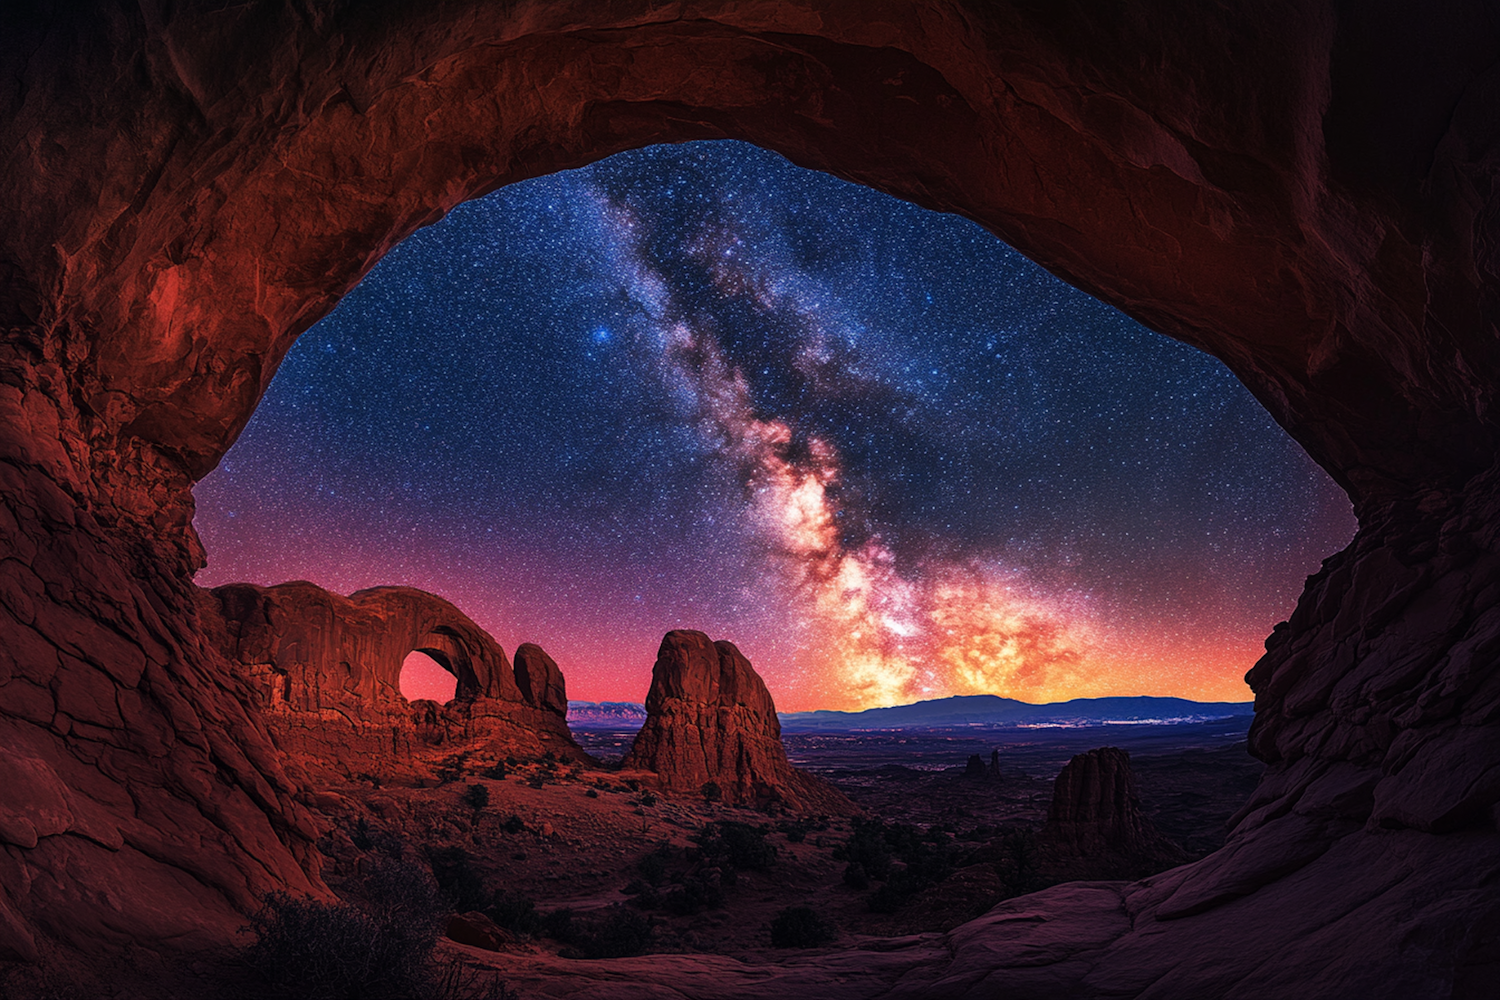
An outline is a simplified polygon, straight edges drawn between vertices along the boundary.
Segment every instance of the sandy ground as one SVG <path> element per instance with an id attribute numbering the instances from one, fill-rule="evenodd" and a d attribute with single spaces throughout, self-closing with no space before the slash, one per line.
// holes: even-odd
<path id="1" fill-rule="evenodd" d="M 1051 793 L 1050 783 L 1003 766 L 999 779 L 965 777 L 961 768 L 921 772 L 894 766 L 837 774 L 835 783 L 873 816 L 927 828 L 955 861 L 948 881 L 913 896 L 893 913 L 871 912 L 871 888 L 853 889 L 842 879 L 848 862 L 835 855 L 852 831 L 850 820 L 796 819 L 694 800 L 654 798 L 627 787 L 648 777 L 614 770 L 525 762 L 500 781 L 468 773 L 443 785 L 432 781 L 378 788 L 364 781 L 335 788 L 338 805 L 326 810 L 335 830 L 328 840 L 330 885 L 354 884 L 372 852 L 359 850 L 352 838 L 361 819 L 367 832 L 395 834 L 412 853 L 458 848 L 464 852 L 487 892 L 500 890 L 530 898 L 539 912 L 631 906 L 651 919 L 653 952 L 715 954 L 747 961 L 779 960 L 788 954 L 771 946 L 771 920 L 787 906 L 808 905 L 838 929 L 834 947 L 847 947 L 869 938 L 943 931 L 978 915 L 1014 892 L 1005 882 L 998 840 L 1008 832 L 1042 825 Z M 1222 843 L 1224 820 L 1247 795 L 1259 770 L 1240 745 L 1136 757 L 1134 761 L 1146 810 L 1162 829 L 1197 856 Z M 645 879 L 641 863 L 658 853 L 660 892 L 700 869 L 693 837 L 713 821 L 764 827 L 777 859 L 764 870 L 740 870 L 719 904 L 685 915 L 660 906 L 644 908 L 628 887 Z M 562 946 L 541 934 L 518 934 L 504 949 L 516 954 L 556 954 Z M 476 810 L 463 800 L 474 784 L 487 790 L 488 804 Z M 538 774 L 549 778 L 540 789 L 530 783 Z"/>

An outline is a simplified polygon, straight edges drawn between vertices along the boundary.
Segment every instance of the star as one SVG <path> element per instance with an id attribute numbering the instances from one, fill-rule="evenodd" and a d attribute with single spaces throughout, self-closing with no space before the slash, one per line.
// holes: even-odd
<path id="1" fill-rule="evenodd" d="M 978 227 L 809 170 L 742 142 L 702 142 L 635 150 L 581 169 L 516 184 L 465 204 L 395 248 L 339 306 L 295 344 L 239 442 L 197 489 L 197 525 L 211 559 L 197 582 L 312 580 L 342 593 L 377 584 L 415 585 L 450 598 L 509 647 L 535 640 L 559 660 L 575 698 L 629 702 L 643 698 L 660 635 L 680 626 L 735 640 L 763 674 L 782 708 L 860 707 L 978 691 L 1036 700 L 1142 693 L 1243 701 L 1243 677 L 1273 624 L 1290 613 L 1304 577 L 1354 533 L 1348 500 L 1217 360 L 1153 332 L 1055 278 Z"/>

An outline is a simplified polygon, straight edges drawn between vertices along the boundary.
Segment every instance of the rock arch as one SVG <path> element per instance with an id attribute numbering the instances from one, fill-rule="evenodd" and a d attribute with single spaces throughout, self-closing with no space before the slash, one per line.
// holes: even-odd
<path id="1" fill-rule="evenodd" d="M 418 675 L 435 671 L 447 678 L 436 682 L 440 685 L 447 684 L 450 678 L 454 686 L 453 696 L 433 699 L 442 703 L 455 700 L 457 695 L 457 675 L 448 654 L 429 643 L 425 646 L 419 646 L 404 656 L 400 679 L 399 688 L 408 701 L 416 700 L 407 692 L 412 688 L 411 677 L 415 671 Z"/>
<path id="2" fill-rule="evenodd" d="M 531 691 L 529 674 L 524 689 L 508 657 L 492 637 L 448 601 L 412 587 L 382 587 L 363 590 L 344 598 L 306 581 L 270 586 L 227 584 L 210 592 L 220 611 L 213 630 L 230 660 L 239 663 L 252 684 L 263 684 L 259 702 L 276 743 L 314 772 L 332 770 L 342 778 L 389 763 L 401 771 L 427 764 L 411 755 L 416 744 L 477 744 L 508 753 L 540 754 L 550 750 L 575 759 L 585 757 L 568 732 L 563 713 Z M 404 658 L 413 650 L 425 652 L 456 676 L 455 698 L 443 706 L 413 705 L 400 695 L 400 675 Z M 559 670 L 553 686 L 563 689 Z"/>
<path id="3" fill-rule="evenodd" d="M 265 0 L 230 6 L 189 3 L 14 13 L 6 33 L 0 131 L 7 183 L 0 197 L 0 482 L 5 560 L 0 571 L 0 739 L 66 805 L 40 827 L 9 826 L 0 900 L 0 955 L 34 958 L 50 943 L 87 950 L 137 937 L 181 941 L 229 926 L 260 891 L 317 884 L 316 829 L 270 740 L 251 682 L 212 638 L 218 609 L 189 580 L 204 556 L 191 529 L 191 487 L 234 441 L 288 346 L 396 241 L 460 201 L 499 185 L 651 142 L 733 135 L 888 192 L 974 218 L 1056 272 L 1161 331 L 1219 356 L 1353 497 L 1362 527 L 1351 547 L 1328 560 L 1249 677 L 1258 697 L 1253 747 L 1272 767 L 1226 849 L 1203 863 L 1106 897 L 1132 917 L 1047 967 L 1061 991 L 1157 995 L 1448 995 L 1492 971 L 1500 856 L 1499 487 L 1494 396 L 1500 370 L 1500 112 L 1496 25 L 1486 4 L 1346 6 L 1320 0 L 1237 6 L 1166 0 L 1120 3 L 795 0 L 770 5 L 544 2 L 289 7 Z M 979 988 L 1006 958 L 1003 917 L 955 937 L 945 996 Z M 81 899 L 170 900 L 144 917 L 79 905 Z"/>

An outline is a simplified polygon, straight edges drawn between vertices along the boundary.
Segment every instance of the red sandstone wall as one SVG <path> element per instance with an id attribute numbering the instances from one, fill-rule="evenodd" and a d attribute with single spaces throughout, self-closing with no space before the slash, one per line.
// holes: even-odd
<path id="1" fill-rule="evenodd" d="M 1494 394 L 1500 372 L 1500 92 L 1493 15 L 1483 3 L 1337 5 L 1321 0 L 1221 6 L 1181 0 L 1119 4 L 854 0 L 679 4 L 553 2 L 230 6 L 189 3 L 15 10 L 0 41 L 0 276 L 0 727 L 13 780 L 0 783 L 0 955 L 32 957 L 50 941 L 76 948 L 217 936 L 268 887 L 317 887 L 316 829 L 272 747 L 248 680 L 206 640 L 190 575 L 201 563 L 189 490 L 234 441 L 288 346 L 394 243 L 465 197 L 643 143 L 725 135 L 760 142 L 804 163 L 979 221 L 1055 271 L 1160 330 L 1221 357 L 1300 443 L 1351 492 L 1363 526 L 1351 548 L 1328 563 L 1250 676 L 1258 697 L 1254 750 L 1273 765 L 1224 852 L 1134 896 L 1131 926 L 1092 948 L 1091 975 L 1149 969 L 1140 987 L 1180 996 L 1227 995 L 1233 982 L 1273 991 L 1270 957 L 1361 954 L 1363 963 L 1329 972 L 1328 988 L 1440 995 L 1495 960 L 1473 928 L 1494 927 L 1500 759 Z M 1161 972 L 1185 947 L 1215 972 Z M 1264 919 L 1253 946 L 1225 928 Z M 1406 873 L 1385 889 L 1374 871 Z"/>

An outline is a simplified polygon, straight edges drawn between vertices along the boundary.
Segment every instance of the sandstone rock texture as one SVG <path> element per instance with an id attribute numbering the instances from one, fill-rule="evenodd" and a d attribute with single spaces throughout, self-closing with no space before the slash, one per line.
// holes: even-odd
<path id="1" fill-rule="evenodd" d="M 1251 747 L 1269 769 L 1223 850 L 1204 861 L 1131 887 L 1044 894 L 953 935 L 951 972 L 927 981 L 944 997 L 1020 982 L 1010 995 L 1452 997 L 1494 981 L 1500 925 L 1500 538 L 1497 395 L 1500 364 L 1500 36 L 1491 5 L 1283 0 L 1261 3 L 890 0 L 446 2 L 402 5 L 183 2 L 169 5 L 10 5 L 0 46 L 0 598 L 0 740 L 28 778 L 0 786 L 0 956 L 202 940 L 268 887 L 317 887 L 316 826 L 272 742 L 256 682 L 220 652 L 190 577 L 205 557 L 191 528 L 192 488 L 240 433 L 289 345 L 397 241 L 469 196 L 649 142 L 728 136 L 758 142 L 806 165 L 974 219 L 1065 278 L 1159 330 L 1218 356 L 1351 496 L 1362 526 L 1351 546 L 1326 562 L 1249 676 L 1258 703 Z"/>
<path id="2" fill-rule="evenodd" d="M 266 588 L 249 584 L 222 585 L 211 592 L 223 627 L 215 631 L 226 654 L 244 667 L 275 742 L 302 766 L 347 780 L 360 773 L 377 775 L 430 770 L 432 758 L 464 750 L 493 756 L 538 755 L 550 750 L 565 759 L 587 759 L 567 729 L 565 684 L 556 663 L 534 643 L 520 647 L 515 670 L 495 640 L 445 599 L 413 588 L 385 587 L 359 591 L 346 599 L 305 581 Z M 445 706 L 421 701 L 409 704 L 399 691 L 402 660 L 414 649 L 426 653 L 457 677 L 455 698 Z"/>
<path id="3" fill-rule="evenodd" d="M 1150 871 L 1188 860 L 1186 854 L 1157 830 L 1142 810 L 1128 752 L 1111 746 L 1076 754 L 1055 779 L 1053 797 L 1041 839 L 1048 848 L 1061 854 L 1100 860 L 1105 866 L 1121 863 Z"/>
<path id="4" fill-rule="evenodd" d="M 662 789 L 672 793 L 698 795 L 707 782 L 717 783 L 725 803 L 763 805 L 777 803 L 795 811 L 847 816 L 860 811 L 830 784 L 791 766 L 787 758 L 772 697 L 746 657 L 730 641 L 713 641 L 699 631 L 675 630 L 666 634 L 659 650 L 646 703 L 647 717 L 621 767 L 656 772 Z"/>
<path id="5" fill-rule="evenodd" d="M 568 711 L 568 702 L 563 675 L 556 662 L 537 645 L 532 643 L 525 643 L 516 649 L 515 664 L 515 680 L 523 699 L 530 705 L 566 719 Z"/>
<path id="6" fill-rule="evenodd" d="M 1140 808 L 1139 797 L 1127 752 L 1114 747 L 1105 747 L 1075 755 L 1055 779 L 1053 799 L 1049 808 L 1045 833 L 1053 841 L 1084 851 L 1118 848 L 1129 850 L 1147 846 L 1155 834 Z"/>

